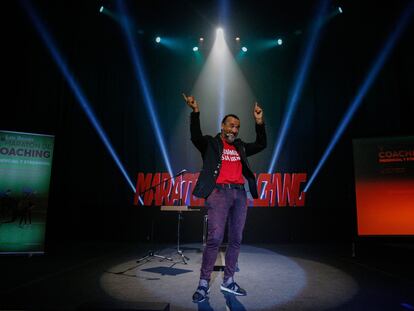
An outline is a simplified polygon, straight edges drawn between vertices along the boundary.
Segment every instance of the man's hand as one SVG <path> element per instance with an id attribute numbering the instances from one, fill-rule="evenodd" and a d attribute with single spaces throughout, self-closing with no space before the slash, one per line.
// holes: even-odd
<path id="1" fill-rule="evenodd" d="M 189 95 L 191 96 L 186 96 L 183 92 L 182 94 L 184 98 L 184 99 L 189 107 L 193 109 L 193 112 L 199 112 L 199 109 L 198 104 L 194 97 L 195 96 Z"/>
<path id="2" fill-rule="evenodd" d="M 253 113 L 255 120 L 256 123 L 260 125 L 261 123 L 262 125 L 264 121 L 263 118 L 263 109 L 259 106 L 257 102 L 255 102 L 255 104 L 254 108 Z"/>

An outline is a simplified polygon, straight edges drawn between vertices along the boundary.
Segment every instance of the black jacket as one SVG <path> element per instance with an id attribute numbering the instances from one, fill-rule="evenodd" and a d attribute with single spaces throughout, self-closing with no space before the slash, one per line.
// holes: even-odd
<path id="1" fill-rule="evenodd" d="M 202 198 L 207 198 L 213 190 L 216 184 L 216 180 L 219 175 L 221 166 L 221 158 L 223 150 L 223 143 L 219 133 L 215 137 L 208 135 L 202 135 L 200 124 L 200 112 L 191 112 L 191 119 L 190 127 L 191 135 L 191 140 L 195 146 L 201 153 L 203 161 L 203 166 L 193 192 L 193 195 Z M 242 165 L 242 174 L 248 181 L 250 192 L 253 198 L 258 198 L 256 180 L 248 162 L 247 157 L 256 154 L 265 148 L 267 144 L 266 138 L 265 125 L 261 125 L 255 124 L 256 134 L 256 141 L 252 143 L 246 143 L 237 138 L 234 142 L 234 145 L 240 156 Z"/>

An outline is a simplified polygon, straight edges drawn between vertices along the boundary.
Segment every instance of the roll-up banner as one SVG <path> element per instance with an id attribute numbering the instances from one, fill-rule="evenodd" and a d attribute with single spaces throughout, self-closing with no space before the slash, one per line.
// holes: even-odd
<path id="1" fill-rule="evenodd" d="M 45 231 L 53 153 L 54 141 L 54 136 L 37 134 L 6 131 L 0 131 L 0 253 L 12 254 L 17 253 L 44 253 Z"/>

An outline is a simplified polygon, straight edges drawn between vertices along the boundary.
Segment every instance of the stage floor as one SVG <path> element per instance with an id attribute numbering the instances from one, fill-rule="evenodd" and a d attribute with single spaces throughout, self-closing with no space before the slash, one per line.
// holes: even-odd
<path id="1" fill-rule="evenodd" d="M 158 245 L 158 254 L 174 258 L 172 262 L 155 258 L 137 263 L 138 259 L 149 251 L 148 245 L 114 244 L 91 243 L 82 245 L 72 245 L 65 249 L 48 254 L 29 258 L 25 256 L 0 257 L 0 309 L 29 310 L 71 310 L 100 309 L 145 310 L 164 310 L 163 306 L 169 304 L 170 310 L 396 310 L 414 310 L 414 287 L 412 261 L 412 249 L 397 248 L 393 255 L 388 247 L 381 256 L 381 250 L 356 249 L 356 257 L 352 256 L 352 245 L 307 244 L 259 245 L 242 245 L 235 279 L 249 294 L 244 297 L 237 297 L 220 292 L 223 271 L 213 272 L 209 299 L 199 305 L 192 303 L 191 298 L 198 281 L 202 252 L 202 244 L 185 244 L 181 248 L 189 259 L 185 265 L 177 253 L 176 245 Z M 224 265 L 224 253 L 220 253 L 216 265 L 217 271 Z"/>

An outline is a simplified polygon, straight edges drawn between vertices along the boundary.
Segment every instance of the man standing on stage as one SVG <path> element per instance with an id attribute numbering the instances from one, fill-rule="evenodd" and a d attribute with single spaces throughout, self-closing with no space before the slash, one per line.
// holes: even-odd
<path id="1" fill-rule="evenodd" d="M 246 157 L 256 154 L 266 147 L 266 135 L 262 109 L 256 102 L 254 107 L 253 114 L 255 120 L 256 142 L 246 143 L 237 137 L 240 126 L 240 120 L 236 115 L 232 114 L 227 115 L 222 119 L 221 132 L 214 137 L 209 135 L 203 135 L 200 126 L 200 114 L 198 104 L 194 97 L 183 94 L 186 104 L 192 108 L 190 129 L 191 133 L 191 140 L 203 157 L 203 166 L 193 192 L 195 196 L 206 199 L 206 205 L 208 209 L 208 232 L 207 243 L 203 253 L 199 284 L 192 298 L 195 303 L 201 302 L 205 300 L 209 291 L 209 284 L 210 278 L 218 252 L 219 247 L 222 242 L 226 224 L 228 220 L 228 245 L 225 258 L 224 280 L 220 287 L 222 291 L 243 296 L 248 293 L 234 281 L 234 276 L 247 213 L 247 196 L 244 187 L 244 177 L 248 181 L 250 192 L 253 198 L 258 198 L 256 180 Z"/>

